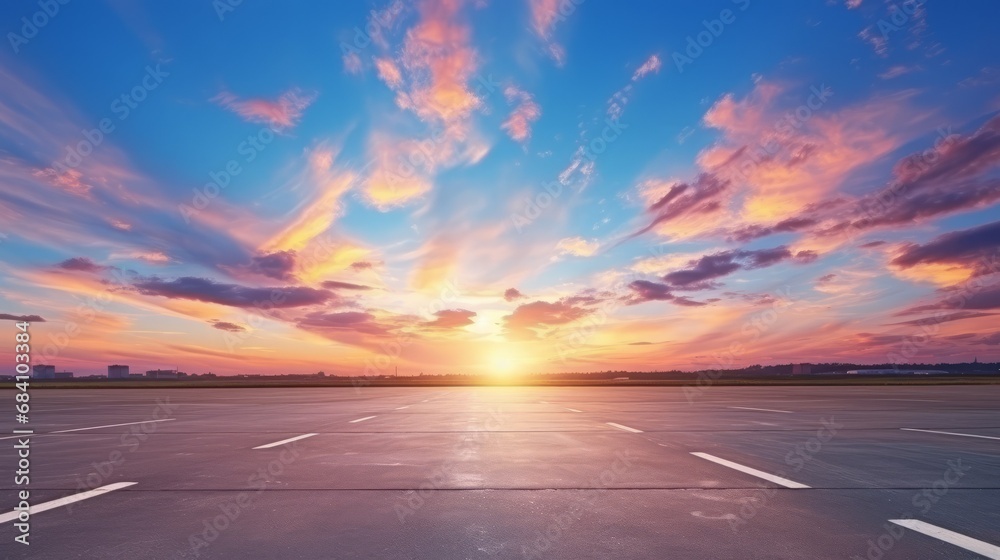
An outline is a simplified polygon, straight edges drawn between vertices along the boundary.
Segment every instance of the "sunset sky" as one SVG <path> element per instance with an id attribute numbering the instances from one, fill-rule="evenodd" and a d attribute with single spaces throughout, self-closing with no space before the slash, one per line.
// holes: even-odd
<path id="1" fill-rule="evenodd" d="M 926 362 L 1000 359 L 1000 53 L 996 29 L 1000 5 L 993 1 L 899 3 L 876 0 L 631 2 L 600 0 L 428 0 L 420 2 L 136 2 L 60 2 L 51 16 L 35 1 L 4 2 L 0 14 L 7 42 L 0 50 L 0 308 L 0 327 L 14 333 L 14 319 L 33 319 L 34 361 L 81 374 L 103 373 L 109 363 L 129 364 L 133 371 L 177 367 L 186 372 L 360 374 L 489 373 L 708 368 L 794 362 Z M 0 359 L 13 367 L 13 341 L 0 348 Z"/>

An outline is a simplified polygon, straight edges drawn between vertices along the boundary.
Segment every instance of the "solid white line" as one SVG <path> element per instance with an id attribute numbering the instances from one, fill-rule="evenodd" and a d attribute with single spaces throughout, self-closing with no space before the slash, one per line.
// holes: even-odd
<path id="1" fill-rule="evenodd" d="M 566 407 L 563 407 L 572 412 L 580 413 L 583 411 L 575 409 Z"/>
<path id="2" fill-rule="evenodd" d="M 610 422 L 606 422 L 606 424 L 619 429 L 630 432 L 635 433 L 642 433 L 642 431 L 640 430 L 629 427 L 619 424 Z"/>
<path id="3" fill-rule="evenodd" d="M 409 405 L 405 405 L 407 406 L 402 406 L 395 409 L 396 410 L 400 410 L 405 409 L 409 407 Z"/>
<path id="4" fill-rule="evenodd" d="M 377 417 L 375 416 L 368 416 L 370 417 L 365 417 L 349 421 L 349 423 L 356 423 L 360 422 L 373 418 Z"/>
<path id="5" fill-rule="evenodd" d="M 990 559 L 1000 559 L 1000 548 L 985 542 L 915 519 L 901 519 L 895 520 L 889 519 L 890 522 L 965 549 Z"/>
<path id="6" fill-rule="evenodd" d="M 774 475 L 717 457 L 706 453 L 698 452 L 692 452 L 691 454 L 696 456 L 716 463 L 757 477 L 789 488 L 800 489 L 810 488 L 809 486 L 802 484 Z"/>
<path id="7" fill-rule="evenodd" d="M 981 435 L 969 434 L 950 432 L 930 430 L 920 429 L 904 428 L 900 428 L 901 430 L 910 431 L 930 433 L 950 435 L 977 438 L 996 440 L 1000 440 L 1000 437 L 986 436 Z"/>
<path id="8" fill-rule="evenodd" d="M 91 490 L 39 504 L 33 504 L 29 506 L 29 513 L 32 515 L 94 497 L 122 488 L 138 484 L 135 482 L 120 482 L 104 486 Z M 16 510 L 0 515 L 0 523 L 4 523 L 18 519 L 19 514 Z"/>
<path id="9" fill-rule="evenodd" d="M 177 420 L 174 418 L 166 418 L 168 419 L 150 420 L 142 421 L 109 425 L 81 428 L 63 430 L 48 432 L 53 434 L 60 433 L 64 433 L 97 429 L 104 428 L 124 426 L 130 425 L 151 423 Z"/>
<path id="10" fill-rule="evenodd" d="M 310 433 L 298 436 L 275 442 L 251 448 L 255 450 L 258 449 L 265 449 L 274 447 L 303 439 L 317 435 L 317 433 Z"/>
<path id="11" fill-rule="evenodd" d="M 758 411 L 762 411 L 780 413 L 793 413 L 792 411 L 788 411 L 780 410 L 759 408 L 745 407 L 731 406 L 730 409 L 737 409 Z"/>

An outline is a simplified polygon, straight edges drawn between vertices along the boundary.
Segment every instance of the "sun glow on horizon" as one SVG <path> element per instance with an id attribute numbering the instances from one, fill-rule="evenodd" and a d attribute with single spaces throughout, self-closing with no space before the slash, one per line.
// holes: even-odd
<path id="1" fill-rule="evenodd" d="M 519 372 L 525 365 L 525 359 L 516 348 L 508 344 L 497 348 L 487 357 L 484 367 L 491 375 L 498 377 L 509 377 Z"/>

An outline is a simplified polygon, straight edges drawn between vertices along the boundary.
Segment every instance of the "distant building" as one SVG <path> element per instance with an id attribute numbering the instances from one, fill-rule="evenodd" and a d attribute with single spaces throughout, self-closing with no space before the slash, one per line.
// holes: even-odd
<path id="1" fill-rule="evenodd" d="M 73 372 L 64 371 L 62 372 L 54 372 L 54 378 L 57 379 L 71 379 L 75 376 Z"/>
<path id="2" fill-rule="evenodd" d="M 850 375 L 887 375 L 891 374 L 908 375 L 939 375 L 948 374 L 948 371 L 940 370 L 924 370 L 902 369 L 861 369 L 859 370 L 848 370 L 846 373 Z"/>
<path id="3" fill-rule="evenodd" d="M 38 379 L 55 379 L 55 365 L 47 365 L 39 364 L 32 367 L 33 374 L 32 377 Z"/>
<path id="4" fill-rule="evenodd" d="M 792 371 L 792 375 L 807 375 L 811 373 L 811 364 L 807 363 L 802 363 L 798 364 L 793 364 Z"/>
<path id="5" fill-rule="evenodd" d="M 178 379 L 178 371 L 174 370 L 150 370 L 145 373 L 146 378 L 151 379 Z"/>
<path id="6" fill-rule="evenodd" d="M 129 366 L 125 365 L 108 365 L 108 379 L 127 379 L 130 377 L 129 370 Z"/>

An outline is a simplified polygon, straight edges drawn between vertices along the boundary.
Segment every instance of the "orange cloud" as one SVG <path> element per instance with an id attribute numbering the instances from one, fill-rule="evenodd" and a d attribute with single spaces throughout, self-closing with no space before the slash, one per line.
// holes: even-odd
<path id="1" fill-rule="evenodd" d="M 407 33 L 402 52 L 402 61 L 409 74 L 410 86 L 398 94 L 397 101 L 401 108 L 412 110 L 422 119 L 429 122 L 450 123 L 466 118 L 481 105 L 481 100 L 467 87 L 477 68 L 478 55 L 470 43 L 470 32 L 468 26 L 458 21 L 462 0 L 425 0 L 420 6 L 421 20 Z"/>
<path id="2" fill-rule="evenodd" d="M 294 181 L 311 193 L 311 199 L 298 207 L 298 214 L 278 233 L 264 243 L 261 249 L 266 251 L 299 250 L 305 247 L 314 239 L 327 231 L 341 213 L 340 199 L 354 184 L 357 178 L 356 173 L 336 168 L 334 163 L 339 150 L 326 145 L 320 145 L 309 152 L 306 167 Z"/>

